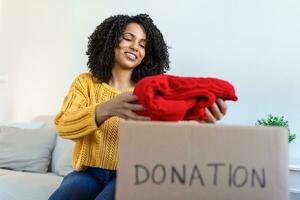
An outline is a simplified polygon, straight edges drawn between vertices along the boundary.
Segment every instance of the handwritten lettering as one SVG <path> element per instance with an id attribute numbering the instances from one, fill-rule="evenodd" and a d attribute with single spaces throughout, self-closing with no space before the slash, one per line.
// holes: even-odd
<path id="1" fill-rule="evenodd" d="M 267 182 L 266 172 L 265 168 L 252 167 L 240 165 L 236 165 L 217 162 L 213 163 L 209 163 L 200 166 L 196 164 L 188 167 L 184 164 L 180 165 L 176 165 L 166 166 L 160 163 L 155 165 L 151 167 L 140 164 L 134 165 L 135 185 L 139 185 L 148 183 L 149 184 L 161 185 L 162 184 L 176 184 L 192 186 L 193 185 L 198 185 L 203 187 L 210 186 L 214 186 L 216 187 L 221 185 L 224 186 L 224 184 L 230 188 L 240 188 L 245 187 L 266 188 Z"/>

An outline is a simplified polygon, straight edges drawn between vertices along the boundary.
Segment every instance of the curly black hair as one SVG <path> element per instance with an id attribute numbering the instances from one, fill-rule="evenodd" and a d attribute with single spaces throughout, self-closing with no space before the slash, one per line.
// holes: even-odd
<path id="1" fill-rule="evenodd" d="M 98 79 L 99 81 L 108 83 L 112 75 L 112 67 L 114 60 L 114 50 L 119 44 L 119 39 L 128 24 L 134 22 L 142 25 L 146 33 L 146 43 L 145 56 L 140 65 L 134 68 L 131 79 L 135 83 L 144 77 L 154 75 L 165 73 L 169 68 L 169 57 L 168 48 L 159 29 L 153 24 L 153 20 L 146 14 L 140 14 L 135 16 L 119 15 L 112 16 L 104 20 L 101 24 L 97 26 L 94 32 L 89 36 L 88 47 L 86 54 L 88 55 L 88 60 L 87 65 L 92 75 Z"/>

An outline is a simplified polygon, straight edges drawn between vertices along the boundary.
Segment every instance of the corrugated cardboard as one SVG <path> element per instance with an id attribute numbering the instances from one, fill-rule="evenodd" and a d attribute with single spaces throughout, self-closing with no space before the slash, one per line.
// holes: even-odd
<path id="1" fill-rule="evenodd" d="M 275 128 L 244 126 L 227 126 L 204 124 L 193 122 L 154 122 L 122 121 L 120 128 L 119 159 L 117 182 L 117 200 L 231 200 L 288 200 L 288 151 L 287 130 L 283 128 Z"/>

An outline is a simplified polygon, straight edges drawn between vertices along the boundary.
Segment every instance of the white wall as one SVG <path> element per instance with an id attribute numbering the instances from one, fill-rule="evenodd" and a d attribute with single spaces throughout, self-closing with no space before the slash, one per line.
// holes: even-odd
<path id="1" fill-rule="evenodd" d="M 300 113 L 300 107 L 298 103 L 300 96 L 300 82 L 299 76 L 300 50 L 300 2 L 296 0 L 261 0 L 245 1 L 229 0 L 225 1 L 219 0 L 201 1 L 195 0 L 154 0 L 150 1 L 136 0 L 127 1 L 117 0 L 78 1 L 29 0 L 25 1 L 9 0 L 2 0 L 0 63 L 0 73 L 9 73 L 7 96 L 10 102 L 6 107 L 9 111 L 0 120 L 9 121 L 25 121 L 41 114 L 54 114 L 58 112 L 65 94 L 73 78 L 81 71 L 85 71 L 87 58 L 85 55 L 87 38 L 101 21 L 111 15 L 121 13 L 135 14 L 144 12 L 150 14 L 164 35 L 170 48 L 172 74 L 191 76 L 212 76 L 221 78 L 231 81 L 235 86 L 240 100 L 236 103 L 228 103 L 229 111 L 222 123 L 229 124 L 254 124 L 257 118 L 265 117 L 270 113 L 277 115 L 284 115 L 289 121 L 290 127 L 293 132 L 298 134 L 298 139 L 290 145 L 290 162 L 300 160 L 300 127 L 298 117 Z"/>

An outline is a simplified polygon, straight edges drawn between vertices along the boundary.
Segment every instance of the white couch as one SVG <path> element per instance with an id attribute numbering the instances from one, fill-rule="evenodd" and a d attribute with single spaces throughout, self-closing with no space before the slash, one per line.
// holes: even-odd
<path id="1" fill-rule="evenodd" d="M 53 126 L 53 117 L 49 116 L 37 117 L 32 123 L 24 123 L 5 125 L 0 126 L 0 200 L 47 200 L 54 190 L 58 187 L 62 180 L 64 175 L 72 171 L 71 162 L 71 157 L 73 145 L 73 141 L 65 140 L 57 136 Z"/>
<path id="2" fill-rule="evenodd" d="M 72 170 L 71 163 L 71 157 L 73 146 L 73 141 L 65 140 L 57 136 L 53 126 L 53 117 L 49 116 L 41 116 L 28 123 L 8 124 L 2 125 L 0 123 L 0 200 L 47 200 L 54 190 L 58 187 L 62 180 L 64 175 L 68 174 Z M 42 167 L 41 162 L 35 163 L 31 163 L 27 161 L 28 165 L 22 165 L 22 157 L 17 157 L 30 152 L 40 148 L 49 155 L 44 157 L 43 162 L 46 167 L 45 172 L 40 172 Z M 290 169 L 290 188 L 291 200 L 298 200 L 300 195 L 299 190 L 300 167 L 294 167 Z M 29 138 L 25 141 L 21 140 L 20 137 L 17 137 L 20 132 L 24 132 L 24 134 L 32 135 L 34 132 L 40 136 L 45 134 L 40 145 L 31 141 L 33 139 Z M 11 138 L 16 141 L 7 142 L 4 138 L 8 135 L 1 127 L 8 127 L 6 126 L 13 127 L 12 132 L 14 133 Z M 10 149 L 14 152 L 7 152 L 8 148 L 7 147 L 10 143 L 19 144 L 24 144 L 35 145 L 29 148 L 15 149 L 12 144 Z M 8 166 L 16 169 L 17 170 L 7 169 Z M 41 159 L 41 154 L 38 154 L 39 158 L 37 160 Z"/>

